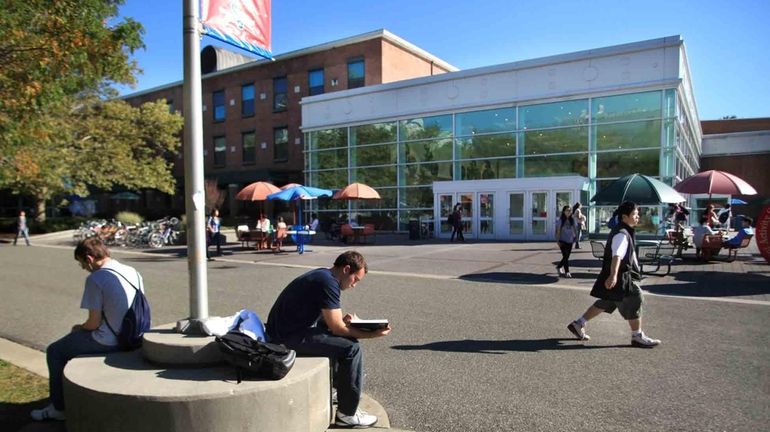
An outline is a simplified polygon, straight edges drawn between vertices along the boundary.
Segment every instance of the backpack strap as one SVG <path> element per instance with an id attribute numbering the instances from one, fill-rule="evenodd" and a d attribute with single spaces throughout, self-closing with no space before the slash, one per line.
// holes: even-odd
<path id="1" fill-rule="evenodd" d="M 133 288 L 137 291 L 137 293 L 143 292 L 138 288 L 129 280 L 121 273 L 113 269 L 109 268 L 102 268 L 98 270 L 104 270 L 116 274 L 120 276 Z M 103 309 L 101 310 L 102 319 L 107 325 L 110 331 L 118 338 L 118 333 L 114 330 L 107 319 Z M 140 287 L 143 287 L 142 280 L 137 270 L 137 279 L 139 283 Z"/>

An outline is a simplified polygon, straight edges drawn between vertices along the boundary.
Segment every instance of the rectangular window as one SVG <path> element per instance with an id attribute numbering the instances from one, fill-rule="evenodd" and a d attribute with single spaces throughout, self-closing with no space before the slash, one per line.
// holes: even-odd
<path id="1" fill-rule="evenodd" d="M 396 126 L 396 122 L 388 122 L 386 123 L 368 124 L 366 125 L 351 127 L 351 146 L 392 142 L 397 141 Z"/>
<path id="2" fill-rule="evenodd" d="M 411 140 L 417 140 L 444 137 L 450 137 L 452 133 L 452 115 L 437 116 L 417 118 L 400 121 L 400 138 L 402 141 Z"/>
<path id="3" fill-rule="evenodd" d="M 246 132 L 242 134 L 242 164 L 254 164 L 256 161 L 256 139 L 255 132 L 251 131 L 252 132 Z"/>
<path id="4" fill-rule="evenodd" d="M 226 141 L 224 136 L 219 137 L 214 137 L 214 166 L 219 167 L 224 167 L 226 163 Z"/>
<path id="5" fill-rule="evenodd" d="M 288 127 L 282 127 L 280 128 L 274 128 L 274 160 L 279 161 L 284 161 L 288 160 Z"/>
<path id="6" fill-rule="evenodd" d="M 516 126 L 516 115 L 514 107 L 489 110 L 460 113 L 456 114 L 456 136 L 467 136 L 488 133 L 492 133 L 514 131 Z"/>
<path id="7" fill-rule="evenodd" d="M 348 67 L 348 88 L 351 89 L 365 86 L 365 70 L 364 59 L 360 58 L 358 59 L 349 60 L 347 65 Z"/>
<path id="8" fill-rule="evenodd" d="M 322 94 L 324 93 L 324 69 L 316 69 L 308 72 L 308 82 L 309 94 L 310 96 Z"/>
<path id="9" fill-rule="evenodd" d="M 337 129 L 333 129 L 310 132 L 310 150 L 347 147 L 347 138 L 348 140 L 347 128 L 341 128 Z"/>
<path id="10" fill-rule="evenodd" d="M 645 119 L 660 118 L 662 114 L 661 107 L 662 95 L 662 91 L 653 91 L 651 92 L 637 93 L 595 98 L 592 101 L 592 113 L 594 123 L 599 123 Z"/>
<path id="11" fill-rule="evenodd" d="M 341 188 L 345 187 L 348 183 L 348 169 L 338 170 L 321 171 L 317 172 L 318 183 L 313 185 L 323 185 L 323 187 L 334 188 Z"/>
<path id="12" fill-rule="evenodd" d="M 519 121 L 522 129 L 531 129 L 553 127 L 582 125 L 588 123 L 588 99 L 581 100 L 565 101 L 554 103 L 524 106 L 519 108 Z"/>
<path id="13" fill-rule="evenodd" d="M 516 156 L 516 135 L 511 133 L 496 135 L 483 135 L 459 139 L 457 140 L 457 159 L 463 159 L 508 156 Z M 585 148 L 587 149 L 587 137 Z"/>
<path id="14" fill-rule="evenodd" d="M 274 112 L 285 111 L 288 105 L 288 81 L 286 77 L 273 78 L 273 95 L 274 93 L 273 108 Z"/>
<path id="15" fill-rule="evenodd" d="M 255 115 L 255 92 L 253 84 L 242 85 L 242 117 L 249 117 Z"/>
<path id="16" fill-rule="evenodd" d="M 225 108 L 225 94 L 223 89 L 219 91 L 213 92 L 212 102 L 213 106 L 213 120 L 216 122 L 220 122 L 225 120 L 225 115 L 226 111 Z"/>

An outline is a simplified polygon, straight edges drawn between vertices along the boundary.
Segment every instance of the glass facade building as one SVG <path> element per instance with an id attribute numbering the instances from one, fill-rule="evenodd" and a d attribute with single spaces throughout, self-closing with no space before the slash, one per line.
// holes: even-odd
<path id="1" fill-rule="evenodd" d="M 657 85 L 652 88 L 633 88 L 563 96 L 451 109 L 415 115 L 372 116 L 371 121 L 315 128 L 305 131 L 305 180 L 307 185 L 336 189 L 353 182 L 365 183 L 377 189 L 383 198 L 379 201 L 322 202 L 317 205 L 321 216 L 336 217 L 339 212 L 349 212 L 362 222 L 372 222 L 381 229 L 405 231 L 411 219 L 431 220 L 436 230 L 445 230 L 441 223 L 445 210 L 434 190 L 434 182 L 455 182 L 459 189 L 472 182 L 483 190 L 484 180 L 539 178 L 544 180 L 569 176 L 585 178 L 580 195 L 569 198 L 587 203 L 588 198 L 618 177 L 636 172 L 655 177 L 671 185 L 698 171 L 700 148 L 700 131 L 693 116 L 690 95 L 681 80 L 667 86 Z M 487 204 L 473 210 L 473 224 L 480 232 L 487 226 L 482 219 L 492 200 L 508 199 L 487 194 L 474 197 Z M 652 226 L 661 209 L 655 208 L 644 209 L 644 220 Z M 603 220 L 608 209 L 591 208 L 593 220 Z M 553 196 L 545 205 L 558 205 Z M 590 227 L 594 231 L 602 229 L 598 222 Z M 424 93 L 419 82 L 414 91 Z M 656 229 L 643 224 L 642 229 Z"/>

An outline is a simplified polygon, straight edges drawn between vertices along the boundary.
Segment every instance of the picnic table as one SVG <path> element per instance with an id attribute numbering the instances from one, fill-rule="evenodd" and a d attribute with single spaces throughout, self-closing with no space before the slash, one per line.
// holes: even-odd
<path id="1" fill-rule="evenodd" d="M 311 250 L 304 247 L 305 242 L 304 241 L 304 236 L 312 236 L 316 234 L 316 231 L 312 230 L 288 230 L 286 234 L 296 236 L 297 251 L 300 255 L 307 251 L 310 252 Z"/>

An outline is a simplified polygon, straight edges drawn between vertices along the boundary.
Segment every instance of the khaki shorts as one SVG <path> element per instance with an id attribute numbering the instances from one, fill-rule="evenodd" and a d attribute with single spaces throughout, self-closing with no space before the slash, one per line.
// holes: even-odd
<path id="1" fill-rule="evenodd" d="M 621 301 L 616 301 L 599 299 L 593 305 L 607 313 L 612 313 L 617 309 L 623 318 L 627 320 L 637 319 L 642 316 L 643 304 L 644 302 L 641 290 L 637 290 L 626 297 Z"/>

